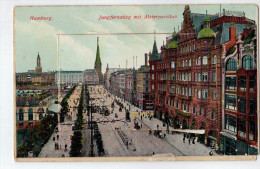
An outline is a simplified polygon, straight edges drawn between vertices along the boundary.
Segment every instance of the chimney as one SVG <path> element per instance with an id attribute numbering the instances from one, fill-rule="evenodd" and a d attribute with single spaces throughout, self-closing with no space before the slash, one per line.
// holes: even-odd
<path id="1" fill-rule="evenodd" d="M 231 48 L 236 44 L 236 30 L 235 26 L 231 23 L 229 30 L 229 40 L 226 44 L 226 51 L 227 53 L 230 49 Z"/>
<path id="2" fill-rule="evenodd" d="M 148 61 L 147 58 L 148 60 L 148 55 L 149 54 L 145 53 L 145 66 L 148 66 Z"/>
<path id="3" fill-rule="evenodd" d="M 229 40 L 234 42 L 235 40 L 236 42 L 236 30 L 235 26 L 231 24 L 229 32 L 230 33 L 229 36 Z"/>

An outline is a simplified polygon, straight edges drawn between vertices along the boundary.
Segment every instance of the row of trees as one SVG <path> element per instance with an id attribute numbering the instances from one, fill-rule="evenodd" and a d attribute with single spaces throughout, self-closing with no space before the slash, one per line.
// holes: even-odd
<path id="1" fill-rule="evenodd" d="M 61 110 L 60 117 L 60 121 L 63 122 L 64 122 L 65 115 L 67 114 L 69 110 L 68 99 L 69 99 L 71 95 L 74 91 L 76 87 L 76 85 L 74 85 L 73 88 L 70 89 L 62 100 L 61 103 L 62 108 Z"/>
<path id="2" fill-rule="evenodd" d="M 17 157 L 26 157 L 28 156 L 28 152 L 32 152 L 34 157 L 37 157 L 39 154 L 42 148 L 48 141 L 53 132 L 57 125 L 58 121 L 57 116 L 55 115 L 49 115 L 47 116 L 41 120 L 39 124 L 35 125 L 33 129 L 28 128 L 25 130 L 23 131 L 27 131 L 29 132 L 24 132 L 23 135 L 24 140 L 22 142 L 17 148 Z"/>
<path id="3" fill-rule="evenodd" d="M 81 151 L 83 146 L 82 143 L 82 133 L 81 131 L 83 127 L 83 116 L 84 108 L 83 104 L 84 98 L 84 86 L 82 86 L 82 87 L 78 109 L 77 117 L 75 123 L 75 125 L 73 127 L 74 132 L 72 137 L 71 140 L 71 148 L 69 153 L 70 155 L 70 157 L 80 157 L 81 155 Z"/>

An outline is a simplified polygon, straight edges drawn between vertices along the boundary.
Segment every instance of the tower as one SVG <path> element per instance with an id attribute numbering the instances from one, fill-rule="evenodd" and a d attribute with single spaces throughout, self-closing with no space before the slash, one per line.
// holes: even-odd
<path id="1" fill-rule="evenodd" d="M 101 72 L 102 68 L 102 65 L 100 56 L 99 41 L 99 37 L 97 37 L 97 47 L 96 58 L 94 68 L 98 74 L 99 78 L 99 84 L 103 84 L 103 79 L 102 70 Z"/>
<path id="2" fill-rule="evenodd" d="M 36 73 L 42 73 L 41 61 L 40 60 L 39 52 L 38 51 L 37 62 Z"/>

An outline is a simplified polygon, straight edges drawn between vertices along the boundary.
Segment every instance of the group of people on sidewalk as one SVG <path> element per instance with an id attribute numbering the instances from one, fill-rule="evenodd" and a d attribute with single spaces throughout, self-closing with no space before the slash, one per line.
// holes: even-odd
<path id="1" fill-rule="evenodd" d="M 191 140 L 192 140 L 192 144 L 195 144 L 195 137 L 192 137 L 191 134 L 188 134 L 184 133 L 183 136 L 183 143 L 185 143 L 185 139 L 187 138 L 190 145 L 191 144 Z"/>

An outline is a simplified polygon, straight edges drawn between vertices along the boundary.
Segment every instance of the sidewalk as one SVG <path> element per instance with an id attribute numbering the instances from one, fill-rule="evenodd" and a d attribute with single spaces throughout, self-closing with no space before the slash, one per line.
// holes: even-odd
<path id="1" fill-rule="evenodd" d="M 71 144 L 70 136 L 73 134 L 72 127 L 76 118 L 77 110 L 73 110 L 73 108 L 70 108 L 70 110 L 68 113 L 68 114 L 72 113 L 72 117 L 70 118 L 68 118 L 66 117 L 64 122 L 62 123 L 58 123 L 57 128 L 58 126 L 58 132 L 54 132 L 51 136 L 47 143 L 45 144 L 40 153 L 38 157 L 69 157 L 70 146 Z M 80 90 L 76 90 L 75 88 L 75 90 L 71 96 L 70 97 L 68 101 L 69 106 L 73 107 L 76 106 L 73 101 L 79 98 Z M 59 145 L 59 149 L 57 150 L 55 150 L 55 143 L 58 143 Z M 65 150 L 65 144 L 67 144 L 67 150 Z M 55 137 L 55 141 L 53 141 L 53 137 Z M 59 139 L 57 139 L 57 137 L 59 134 Z M 77 89 L 79 88 L 78 86 Z"/>
<path id="2" fill-rule="evenodd" d="M 171 135 L 171 131 L 170 134 L 166 134 L 165 140 L 175 147 L 181 152 L 185 155 L 190 156 L 209 156 L 209 152 L 212 150 L 210 148 L 205 146 L 205 145 L 195 141 L 195 144 L 192 144 L 192 140 L 190 144 L 189 145 L 188 139 L 185 139 L 185 143 L 183 143 L 183 134 L 176 133 L 172 134 Z M 142 118 L 142 120 L 139 119 L 141 118 L 138 118 L 142 123 L 146 125 L 153 130 L 155 130 L 157 129 L 157 125 L 159 125 L 159 129 L 163 130 L 163 133 L 166 133 L 166 127 L 167 126 L 163 127 L 163 122 L 155 118 L 152 118 L 150 121 L 149 118 Z M 214 152 L 213 151 L 213 155 L 219 155 Z M 174 129 L 171 127 L 169 127 L 169 130 Z"/>

